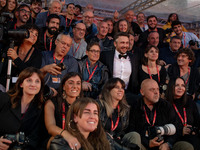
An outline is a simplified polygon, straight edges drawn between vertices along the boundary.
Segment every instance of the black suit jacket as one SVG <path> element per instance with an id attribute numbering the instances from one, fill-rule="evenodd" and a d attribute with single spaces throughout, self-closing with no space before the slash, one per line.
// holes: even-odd
<path id="1" fill-rule="evenodd" d="M 29 139 L 29 142 L 27 146 L 26 150 L 33 150 L 37 149 L 39 141 L 41 131 L 40 131 L 43 120 L 41 120 L 43 117 L 42 109 L 38 108 L 37 104 L 32 100 L 24 116 L 22 118 L 21 111 L 21 102 L 14 108 L 11 107 L 11 103 L 10 98 L 7 93 L 0 93 L 1 100 L 0 103 L 0 136 L 2 136 L 6 134 L 15 134 L 18 132 L 24 132 L 26 137 Z"/>
<path id="2" fill-rule="evenodd" d="M 126 54 L 129 56 L 131 63 L 132 70 L 127 90 L 132 93 L 137 94 L 139 93 L 138 76 L 138 71 L 139 61 L 137 57 L 136 56 L 136 55 L 129 53 Z M 113 68 L 114 60 L 115 50 L 111 50 L 113 51 L 103 51 L 100 56 L 100 61 L 108 67 L 109 72 L 109 76 L 112 77 L 113 77 Z"/>

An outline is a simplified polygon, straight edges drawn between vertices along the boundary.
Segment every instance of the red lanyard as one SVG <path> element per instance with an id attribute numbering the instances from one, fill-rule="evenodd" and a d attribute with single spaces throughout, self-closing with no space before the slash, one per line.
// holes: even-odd
<path id="1" fill-rule="evenodd" d="M 175 104 L 173 104 L 174 108 L 176 111 L 178 115 L 182 122 L 183 126 L 186 126 L 187 124 L 187 118 L 185 106 L 183 109 L 184 115 L 184 121 L 178 110 Z"/>
<path id="2" fill-rule="evenodd" d="M 63 101 L 62 106 L 62 129 L 65 129 L 65 103 Z"/>
<path id="3" fill-rule="evenodd" d="M 98 65 L 96 65 L 92 73 L 90 74 L 89 68 L 88 61 L 86 61 L 87 70 L 89 75 L 89 77 L 87 81 L 88 83 L 90 81 L 94 74 L 96 70 Z"/>
<path id="4" fill-rule="evenodd" d="M 69 25 L 67 24 L 68 20 L 67 22 L 68 19 L 66 17 L 66 27 L 69 27 L 71 25 L 72 21 L 72 19 L 70 19 Z"/>
<path id="5" fill-rule="evenodd" d="M 117 106 L 118 110 L 118 115 L 117 120 L 115 124 L 115 126 L 112 119 L 111 117 L 111 130 L 114 131 L 117 127 L 119 123 L 120 116 L 119 115 L 120 109 L 119 105 Z"/>
<path id="6" fill-rule="evenodd" d="M 17 26 L 17 24 L 15 22 L 14 27 L 15 31 L 17 27 L 16 24 Z"/>
<path id="7" fill-rule="evenodd" d="M 81 44 L 81 42 L 80 42 L 76 50 L 75 49 L 75 53 L 73 50 L 74 48 L 74 44 L 72 44 L 73 49 L 72 50 L 73 55 L 74 57 L 79 48 Z"/>
<path id="8" fill-rule="evenodd" d="M 46 31 L 44 34 L 44 41 L 45 49 L 48 51 L 46 44 Z M 49 51 L 51 51 L 52 45 L 52 40 L 53 38 L 50 39 L 50 44 Z"/>
<path id="9" fill-rule="evenodd" d="M 185 43 L 186 45 L 186 39 L 185 41 L 186 36 L 184 32 L 184 40 L 183 47 L 186 47 Z"/>
<path id="10" fill-rule="evenodd" d="M 160 75 L 159 70 L 157 65 L 156 65 L 158 77 L 158 82 L 160 82 Z M 151 80 L 152 78 L 149 67 L 148 66 L 147 64 L 148 75 L 149 74 Z"/>
<path id="11" fill-rule="evenodd" d="M 144 105 L 143 107 L 144 111 L 146 120 L 148 123 L 148 124 L 152 126 L 154 126 L 156 118 L 156 109 L 154 112 L 153 122 L 152 125 L 151 124 L 147 115 L 146 110 Z"/>
<path id="12" fill-rule="evenodd" d="M 56 59 L 53 53 L 54 64 L 55 63 L 56 65 Z M 64 60 L 64 56 L 60 62 L 61 64 Z"/>
<path id="13" fill-rule="evenodd" d="M 188 66 L 188 77 L 186 81 L 185 80 L 185 85 L 187 85 L 190 75 L 190 68 Z"/>

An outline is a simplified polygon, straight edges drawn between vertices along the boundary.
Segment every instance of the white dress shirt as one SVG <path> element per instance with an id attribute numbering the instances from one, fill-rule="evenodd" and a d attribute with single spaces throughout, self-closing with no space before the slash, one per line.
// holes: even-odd
<path id="1" fill-rule="evenodd" d="M 117 77 L 121 79 L 125 82 L 126 87 L 125 88 L 127 89 L 130 77 L 132 70 L 130 59 L 128 55 L 127 54 L 127 58 L 126 59 L 122 57 L 123 58 L 119 59 L 119 54 L 120 54 L 116 49 L 115 52 L 114 58 L 113 69 L 113 77 Z"/>

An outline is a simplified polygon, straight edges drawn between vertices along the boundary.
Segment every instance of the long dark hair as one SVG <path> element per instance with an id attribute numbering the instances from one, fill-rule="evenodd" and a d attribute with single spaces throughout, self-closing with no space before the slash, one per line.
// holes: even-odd
<path id="1" fill-rule="evenodd" d="M 129 34 L 132 33 L 133 34 L 132 28 L 131 27 L 129 23 L 126 19 L 120 19 L 114 26 L 113 28 L 114 34 L 115 35 L 120 32 L 121 32 L 119 29 L 119 23 L 123 21 L 127 22 L 127 30 L 128 31 L 124 32 Z"/>
<path id="2" fill-rule="evenodd" d="M 70 72 L 66 74 L 63 78 L 60 84 L 58 91 L 57 98 L 56 98 L 58 102 L 59 110 L 60 111 L 62 111 L 62 104 L 65 100 L 63 97 L 63 91 L 64 93 L 63 87 L 66 81 L 72 77 L 74 77 L 78 76 L 82 82 L 82 78 L 80 74 L 76 72 Z M 81 87 L 81 91 L 79 97 L 82 97 L 83 96 L 83 92 Z"/>
<path id="3" fill-rule="evenodd" d="M 182 77 L 179 77 L 175 78 L 170 79 L 170 81 L 169 81 L 166 93 L 166 100 L 168 100 L 172 105 L 174 103 L 175 89 L 176 80 L 179 79 L 183 80 L 183 81 L 185 85 L 185 82 L 183 78 Z M 181 98 L 182 98 L 182 101 L 181 102 L 182 106 L 185 106 L 187 101 L 187 93 L 185 89 L 185 92 Z M 186 90 L 186 87 L 185 88 Z"/>
<path id="4" fill-rule="evenodd" d="M 155 48 L 158 52 L 159 54 L 159 50 L 158 47 L 157 47 L 153 45 L 148 45 L 150 46 L 147 46 L 144 52 L 144 54 L 147 53 L 152 49 L 150 48 Z M 143 66 L 144 65 L 148 65 L 148 58 L 144 57 L 146 56 L 144 55 L 142 61 Z M 156 64 L 159 64 L 159 59 L 157 59 L 156 62 Z"/>
<path id="5" fill-rule="evenodd" d="M 108 80 L 103 87 L 103 88 L 99 97 L 100 101 L 105 104 L 107 115 L 110 117 L 113 111 L 112 104 L 112 97 L 110 93 L 110 92 L 116 85 L 118 81 L 122 86 L 125 90 L 125 85 L 124 81 L 119 78 L 112 78 Z M 125 93 L 123 97 L 119 102 L 120 110 L 120 116 L 125 116 L 127 112 L 129 109 L 129 105 L 128 105 L 125 97 Z"/>
<path id="6" fill-rule="evenodd" d="M 43 103 L 43 92 L 44 84 L 43 75 L 39 69 L 33 67 L 29 67 L 25 69 L 20 73 L 17 81 L 14 88 L 8 91 L 8 93 L 11 98 L 11 103 L 13 108 L 15 108 L 18 104 L 19 106 L 19 101 L 20 101 L 23 95 L 23 88 L 20 87 L 20 86 L 23 82 L 25 79 L 30 77 L 35 73 L 37 74 L 41 81 L 41 87 L 39 93 L 35 95 L 34 100 L 37 104 L 40 109 Z"/>
<path id="7" fill-rule="evenodd" d="M 110 145 L 107 139 L 103 128 L 102 127 L 100 120 L 100 109 L 98 103 L 94 100 L 90 98 L 86 97 L 87 98 L 82 98 L 78 99 L 71 105 L 69 110 L 67 114 L 66 123 L 66 130 L 70 133 L 75 137 L 77 138 L 80 143 L 82 148 L 85 150 L 110 150 Z M 85 108 L 89 103 L 92 103 L 96 105 L 98 110 L 98 117 L 99 121 L 98 122 L 97 129 L 90 133 L 87 139 L 83 136 L 77 127 L 77 125 L 74 121 L 74 115 L 79 116 L 81 119 L 84 110 Z"/>
<path id="8" fill-rule="evenodd" d="M 1 9 L 0 14 L 4 12 L 9 12 L 8 7 L 8 1 L 10 0 L 6 0 L 6 5 Z M 10 13 L 13 13 L 14 16 L 14 13 L 17 9 L 18 5 L 18 1 L 16 0 L 15 1 L 15 5 L 16 3 L 15 9 Z"/>

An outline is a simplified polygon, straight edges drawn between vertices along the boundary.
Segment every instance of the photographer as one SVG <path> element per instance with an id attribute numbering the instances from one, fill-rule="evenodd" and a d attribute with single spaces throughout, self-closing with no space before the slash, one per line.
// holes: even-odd
<path id="1" fill-rule="evenodd" d="M 0 93 L 1 100 L 0 103 L 0 137 L 1 135 L 0 142 L 0 149 L 2 150 L 13 149 L 11 148 L 19 145 L 20 149 L 32 150 L 36 150 L 39 142 L 40 134 L 39 136 L 42 119 L 42 114 L 43 92 L 42 94 L 44 84 L 43 79 L 42 73 L 38 69 L 31 67 L 25 69 L 21 72 L 17 81 L 14 88 L 7 93 Z M 22 131 L 25 135 L 25 139 L 17 140 L 17 137 L 13 139 L 11 137 Z M 26 138 L 29 142 L 27 144 L 25 141 Z M 6 138 L 5 134 L 9 134 Z"/>
<path id="2" fill-rule="evenodd" d="M 192 149 L 196 150 L 200 150 L 200 146 L 199 141 L 200 141 L 199 134 L 200 122 L 200 118 L 197 107 L 195 103 L 191 98 L 187 96 L 186 91 L 186 85 L 184 79 L 180 77 L 178 77 L 178 78 L 170 80 L 167 90 L 166 94 L 166 98 L 172 105 L 176 114 L 177 122 L 178 120 L 177 129 L 179 134 L 178 141 L 181 141 L 181 142 L 179 142 L 174 145 L 174 149 L 177 150 L 177 146 L 183 144 L 182 141 L 183 141 L 187 141 L 193 145 L 189 145 L 186 143 L 189 147 L 185 145 L 184 149 L 187 150 L 192 150 Z"/>
<path id="3" fill-rule="evenodd" d="M 168 150 L 173 147 L 172 146 L 176 140 L 176 136 L 174 135 L 167 135 L 163 136 L 164 140 L 158 141 L 158 137 L 157 135 L 152 137 L 152 136 L 149 131 L 150 128 L 158 126 L 163 126 L 167 124 L 176 124 L 175 115 L 175 114 L 171 105 L 166 101 L 159 98 L 159 89 L 158 84 L 155 80 L 151 79 L 146 79 L 142 82 L 141 86 L 141 90 L 140 91 L 142 95 L 142 98 L 138 99 L 137 104 L 136 103 L 132 109 L 131 107 L 129 130 L 138 132 L 140 134 L 141 138 L 142 145 L 142 149 L 146 149 L 151 150 L 149 149 L 160 150 Z"/>
<path id="4" fill-rule="evenodd" d="M 17 82 L 16 81 L 20 72 L 26 68 L 31 66 L 33 67 L 40 68 L 42 60 L 42 56 L 40 51 L 37 49 L 35 49 L 34 45 L 36 42 L 38 38 L 38 34 L 39 30 L 37 26 L 32 24 L 28 24 L 28 25 L 22 27 L 22 29 L 27 29 L 29 32 L 29 38 L 27 38 L 23 39 L 21 44 L 19 45 L 21 46 L 15 46 L 14 49 L 10 48 L 7 51 L 7 56 L 11 58 L 13 62 L 12 64 L 11 73 L 11 85 L 12 85 Z M 7 58 L 6 58 L 3 65 L 2 70 L 0 77 L 0 84 L 2 84 L 5 88 L 6 82 L 6 76 L 7 72 L 8 64 Z"/>
<path id="5" fill-rule="evenodd" d="M 106 66 L 99 61 L 100 53 L 100 48 L 99 43 L 95 42 L 91 42 L 87 47 L 86 54 L 88 57 L 78 62 L 79 63 L 80 71 L 82 75 L 83 80 L 84 80 L 82 84 L 83 86 L 84 95 L 96 99 L 100 92 L 103 86 L 108 79 L 108 70 Z"/>
<path id="6" fill-rule="evenodd" d="M 58 35 L 56 41 L 55 39 L 55 43 L 56 47 L 55 50 L 49 51 L 43 51 L 42 54 L 43 54 L 42 61 L 41 71 L 44 73 L 45 77 L 45 84 L 46 84 L 50 87 L 56 89 L 54 90 L 58 89 L 58 88 L 63 77 L 63 76 L 69 72 L 78 72 L 78 64 L 76 60 L 76 59 L 71 56 L 67 55 L 72 43 L 72 38 L 68 35 L 62 33 Z"/>

